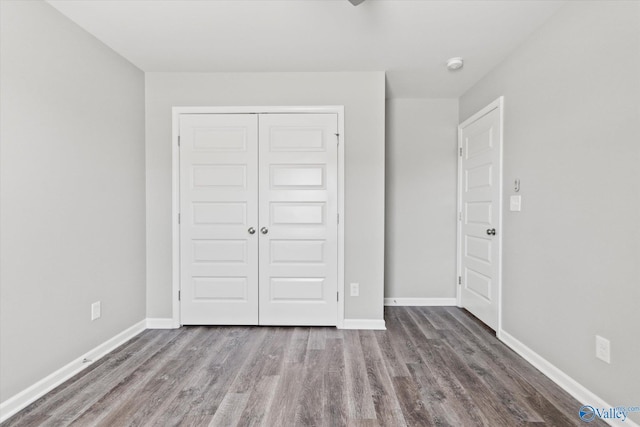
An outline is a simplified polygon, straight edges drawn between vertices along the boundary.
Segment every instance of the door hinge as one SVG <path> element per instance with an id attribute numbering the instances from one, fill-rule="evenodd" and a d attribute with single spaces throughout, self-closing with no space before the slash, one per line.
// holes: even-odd
<path id="1" fill-rule="evenodd" d="M 340 224 L 340 215 L 338 212 L 337 217 L 337 224 Z"/>
<path id="2" fill-rule="evenodd" d="M 337 293 L 337 297 L 336 301 L 340 302 L 339 301 L 339 290 Z"/>
<path id="3" fill-rule="evenodd" d="M 459 155 L 461 158 L 463 154 L 463 150 L 462 147 L 459 147 Z"/>
<path id="4" fill-rule="evenodd" d="M 178 294 L 178 300 L 181 301 L 181 292 L 179 289 Z"/>
<path id="5" fill-rule="evenodd" d="M 178 224 L 181 224 L 181 215 L 182 214 L 178 213 Z"/>
<path id="6" fill-rule="evenodd" d="M 459 212 L 458 215 L 458 220 L 461 221 L 462 221 L 463 215 L 462 217 L 462 212 Z"/>
<path id="7" fill-rule="evenodd" d="M 458 285 L 461 285 L 462 281 L 462 280 L 461 276 L 458 276 Z"/>
<path id="8" fill-rule="evenodd" d="M 337 138 L 337 145 L 339 145 L 340 139 L 340 135 L 339 133 L 335 133 L 335 135 Z"/>
<path id="9" fill-rule="evenodd" d="M 179 134 L 178 137 L 178 146 L 180 147 L 181 138 Z"/>

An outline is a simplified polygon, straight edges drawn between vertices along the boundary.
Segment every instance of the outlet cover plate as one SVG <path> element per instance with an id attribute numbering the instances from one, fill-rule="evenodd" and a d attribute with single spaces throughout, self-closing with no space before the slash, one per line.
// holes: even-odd
<path id="1" fill-rule="evenodd" d="M 351 283 L 350 286 L 350 296 L 355 297 L 359 296 L 359 283 Z"/>
<path id="2" fill-rule="evenodd" d="M 101 317 L 101 302 L 99 301 L 91 304 L 91 320 L 93 321 Z"/>
<path id="3" fill-rule="evenodd" d="M 596 357 L 601 360 L 607 363 L 610 363 L 610 341 L 600 336 L 596 335 Z"/>

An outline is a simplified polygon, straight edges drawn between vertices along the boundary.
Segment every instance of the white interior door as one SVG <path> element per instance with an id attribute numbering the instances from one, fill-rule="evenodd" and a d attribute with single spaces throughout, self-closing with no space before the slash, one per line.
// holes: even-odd
<path id="1" fill-rule="evenodd" d="M 260 237 L 260 325 L 335 325 L 337 321 L 337 170 L 338 134 L 336 114 L 263 114 L 259 118 Z"/>
<path id="2" fill-rule="evenodd" d="M 182 324 L 258 324 L 258 155 L 257 114 L 181 114 L 180 119 L 180 272 L 181 294 L 180 303 Z"/>
<path id="3" fill-rule="evenodd" d="M 460 203 L 459 282 L 460 305 L 468 310 L 491 328 L 497 330 L 499 321 L 501 256 L 501 234 L 502 128 L 502 100 L 498 100 L 459 126 L 460 157 L 460 186 L 459 191 Z"/>

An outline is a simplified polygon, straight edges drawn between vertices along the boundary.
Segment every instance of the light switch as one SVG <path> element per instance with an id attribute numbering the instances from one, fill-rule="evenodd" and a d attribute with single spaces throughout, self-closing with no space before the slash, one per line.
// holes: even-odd
<path id="1" fill-rule="evenodd" d="M 510 196 L 510 211 L 521 211 L 521 196 L 519 195 L 512 195 L 514 196 Z"/>

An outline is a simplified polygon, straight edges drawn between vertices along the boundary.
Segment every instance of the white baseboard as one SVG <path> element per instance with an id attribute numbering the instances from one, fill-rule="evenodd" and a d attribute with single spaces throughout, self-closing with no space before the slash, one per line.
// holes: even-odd
<path id="1" fill-rule="evenodd" d="M 457 306 L 457 301 L 455 297 L 450 298 L 384 298 L 384 305 L 387 306 Z"/>
<path id="2" fill-rule="evenodd" d="M 385 322 L 384 319 L 379 320 L 371 319 L 344 319 L 344 321 L 342 329 L 372 330 L 386 330 Z"/>
<path id="3" fill-rule="evenodd" d="M 175 329 L 174 322 L 172 318 L 146 318 L 146 329 Z"/>
<path id="4" fill-rule="evenodd" d="M 78 358 L 22 391 L 8 399 L 0 404 L 0 422 L 3 422 L 56 387 L 72 377 L 87 367 L 92 363 L 83 363 L 84 358 L 94 362 L 140 333 L 146 329 L 146 320 L 142 320 L 103 343 L 94 348 L 84 355 Z"/>
<path id="5" fill-rule="evenodd" d="M 586 388 L 524 344 L 503 330 L 499 330 L 497 335 L 499 339 L 528 362 L 540 371 L 582 404 L 591 406 L 595 408 L 611 408 L 612 406 Z M 628 417 L 624 422 L 613 419 L 601 419 L 610 425 L 615 426 L 640 427 L 640 426 L 630 419 Z M 579 408 L 576 408 L 575 418 L 579 419 L 578 412 Z"/>

